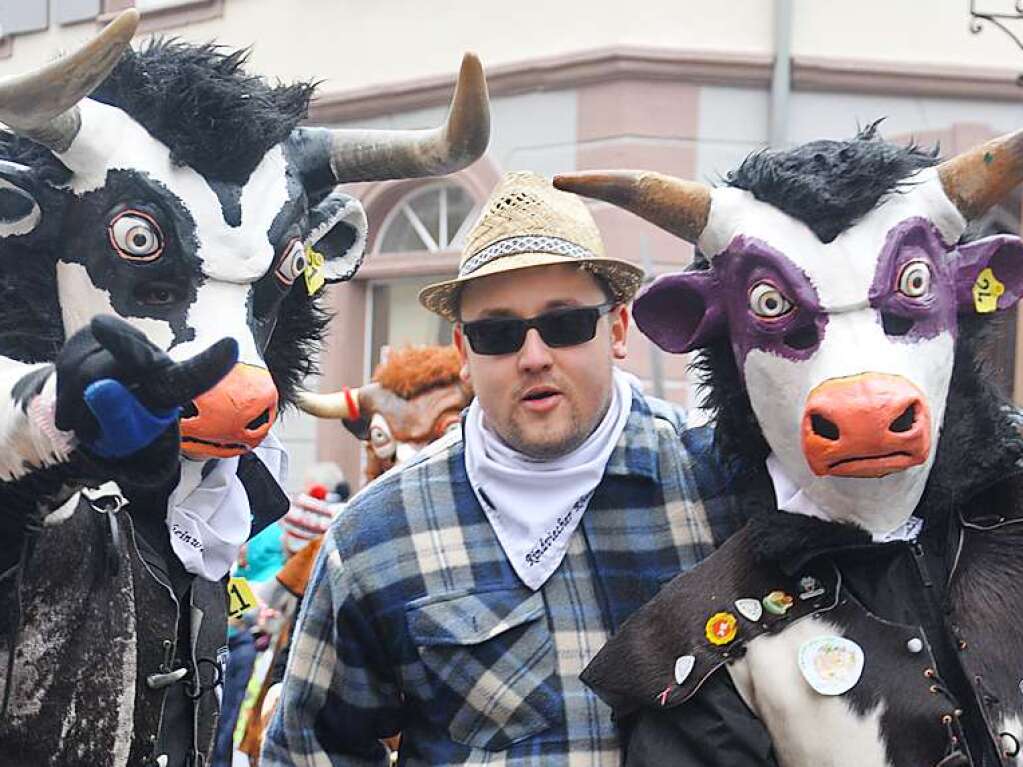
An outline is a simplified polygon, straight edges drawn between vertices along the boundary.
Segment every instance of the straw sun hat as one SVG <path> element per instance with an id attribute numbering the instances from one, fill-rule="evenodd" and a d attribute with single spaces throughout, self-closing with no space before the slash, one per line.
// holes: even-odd
<path id="1" fill-rule="evenodd" d="M 419 294 L 419 300 L 424 307 L 453 322 L 458 319 L 460 289 L 469 281 L 497 273 L 550 264 L 574 263 L 602 277 L 617 302 L 629 302 L 642 283 L 643 271 L 639 266 L 626 261 L 606 257 L 599 231 L 586 205 L 576 195 L 556 190 L 547 179 L 529 172 L 509 173 L 495 189 L 475 225 L 468 235 L 456 278 L 427 286 Z"/>

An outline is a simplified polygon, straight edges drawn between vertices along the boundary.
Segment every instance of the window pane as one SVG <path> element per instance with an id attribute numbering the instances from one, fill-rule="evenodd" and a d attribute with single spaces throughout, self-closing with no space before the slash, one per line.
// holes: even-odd
<path id="1" fill-rule="evenodd" d="M 474 203 L 472 197 L 457 184 L 435 185 L 410 193 L 395 209 L 381 233 L 376 250 L 382 253 L 433 250 L 457 250 L 461 245 L 454 239 L 473 211 Z M 440 219 L 442 194 L 446 196 L 446 232 L 442 231 Z M 417 232 L 417 226 L 409 216 L 414 216 L 421 228 Z"/>
<path id="2" fill-rule="evenodd" d="M 46 29 L 48 25 L 48 0 L 19 0 L 15 2 L 0 2 L 0 31 L 4 35 L 12 35 Z"/>
<path id="3" fill-rule="evenodd" d="M 57 23 L 66 24 L 95 18 L 100 13 L 100 0 L 53 0 L 51 6 Z"/>
<path id="4" fill-rule="evenodd" d="M 440 243 L 439 228 L 439 220 L 440 188 L 432 188 L 409 200 L 408 205 L 427 229 L 435 243 Z"/>
<path id="5" fill-rule="evenodd" d="M 385 232 L 379 248 L 380 252 L 398 252 L 426 250 L 426 245 L 414 230 L 409 220 L 399 208 L 393 217 Z"/>
<path id="6" fill-rule="evenodd" d="M 445 278 L 448 274 L 419 278 L 403 278 L 375 283 L 372 290 L 373 305 L 371 314 L 373 325 L 371 329 L 371 370 L 379 363 L 384 346 L 395 348 L 411 344 L 445 344 L 451 341 L 451 324 L 421 307 L 418 301 L 418 293 L 422 287 Z"/>
<path id="7" fill-rule="evenodd" d="M 471 214 L 473 207 L 473 201 L 467 193 L 459 187 L 452 186 L 447 189 L 447 207 L 448 235 L 451 248 L 457 248 L 461 247 L 461 242 L 456 242 L 455 238 L 466 219 Z"/>

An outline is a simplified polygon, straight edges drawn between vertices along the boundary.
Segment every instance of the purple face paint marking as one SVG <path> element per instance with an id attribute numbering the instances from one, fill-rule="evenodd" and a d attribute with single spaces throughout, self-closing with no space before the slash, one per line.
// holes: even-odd
<path id="1" fill-rule="evenodd" d="M 893 342 L 912 343 L 935 337 L 943 332 L 957 333 L 957 308 L 955 270 L 948 254 L 952 247 L 944 241 L 934 224 L 924 218 L 916 217 L 901 222 L 890 230 L 878 259 L 878 263 L 869 293 L 869 304 L 878 311 L 878 319 Z M 910 263 L 915 261 L 925 263 L 930 268 L 930 288 L 924 295 L 914 298 L 899 291 L 900 276 Z"/>
<path id="2" fill-rule="evenodd" d="M 1018 237 L 1011 235 L 995 235 L 960 246 L 956 251 L 952 267 L 955 271 L 956 292 L 959 312 L 970 313 L 976 311 L 973 289 L 984 268 L 990 268 L 995 279 L 1001 283 L 1002 292 L 996 298 L 997 310 L 1008 309 L 1015 305 L 1023 291 L 1023 244 Z"/>
<path id="3" fill-rule="evenodd" d="M 713 265 L 722 293 L 718 300 L 723 302 L 728 321 L 731 339 L 737 362 L 741 368 L 750 349 L 758 349 L 796 361 L 809 359 L 818 347 L 828 320 L 821 307 L 819 298 L 806 273 L 780 252 L 758 239 L 740 235 L 733 239 L 728 248 L 714 259 Z M 749 293 L 757 283 L 767 283 L 775 287 L 793 305 L 791 310 L 777 318 L 764 318 L 754 314 L 749 305 Z"/>

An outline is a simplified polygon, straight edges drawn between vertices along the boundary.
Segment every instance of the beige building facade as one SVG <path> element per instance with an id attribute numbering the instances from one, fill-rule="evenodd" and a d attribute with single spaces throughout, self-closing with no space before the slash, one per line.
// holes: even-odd
<path id="1" fill-rule="evenodd" d="M 843 2 L 839 0 L 641 0 L 631 5 L 601 0 L 521 0 L 515 3 L 458 0 L 418 3 L 401 0 L 134 0 L 0 0 L 0 76 L 30 68 L 89 37 L 104 18 L 133 3 L 143 12 L 143 30 L 234 47 L 252 46 L 250 71 L 281 80 L 321 80 L 311 119 L 314 124 L 369 127 L 425 127 L 441 121 L 462 51 L 478 51 L 488 71 L 493 113 L 492 141 L 482 160 L 449 178 L 353 185 L 369 214 L 371 230 L 366 261 L 355 280 L 329 291 L 336 317 L 322 363 L 321 388 L 360 385 L 390 346 L 448 341 L 451 328 L 419 308 L 414 296 L 421 286 L 455 273 L 462 235 L 502 173 L 523 168 L 546 174 L 596 168 L 646 168 L 714 183 L 751 151 L 816 139 L 849 137 L 860 126 L 882 117 L 885 136 L 928 143 L 939 141 L 945 155 L 1023 126 L 1022 51 L 993 26 L 971 34 L 968 0 Z M 683 267 L 692 257 L 692 248 L 614 207 L 592 206 L 610 255 L 635 260 L 655 273 Z M 300 486 L 303 467 L 317 459 L 338 461 L 351 479 L 360 476 L 358 444 L 340 425 L 290 415 L 280 428 L 293 453 L 293 487 Z M 694 392 L 682 358 L 659 354 L 638 332 L 631 337 L 627 366 L 654 392 L 694 407 Z M 1023 395 L 1023 367 L 1014 316 L 1002 328 L 992 352 L 999 380 L 1019 398 Z M 987 216 L 985 230 L 1017 232 L 1019 197 Z M 993 0 L 985 10 L 1011 11 L 1012 2 Z"/>

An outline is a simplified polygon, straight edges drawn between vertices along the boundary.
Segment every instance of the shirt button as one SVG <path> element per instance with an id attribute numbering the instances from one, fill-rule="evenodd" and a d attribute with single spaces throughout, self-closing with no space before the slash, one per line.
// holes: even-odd
<path id="1" fill-rule="evenodd" d="M 919 654 L 923 649 L 923 643 L 921 639 L 917 637 L 912 637 L 907 641 L 906 646 L 908 651 L 913 654 Z"/>

